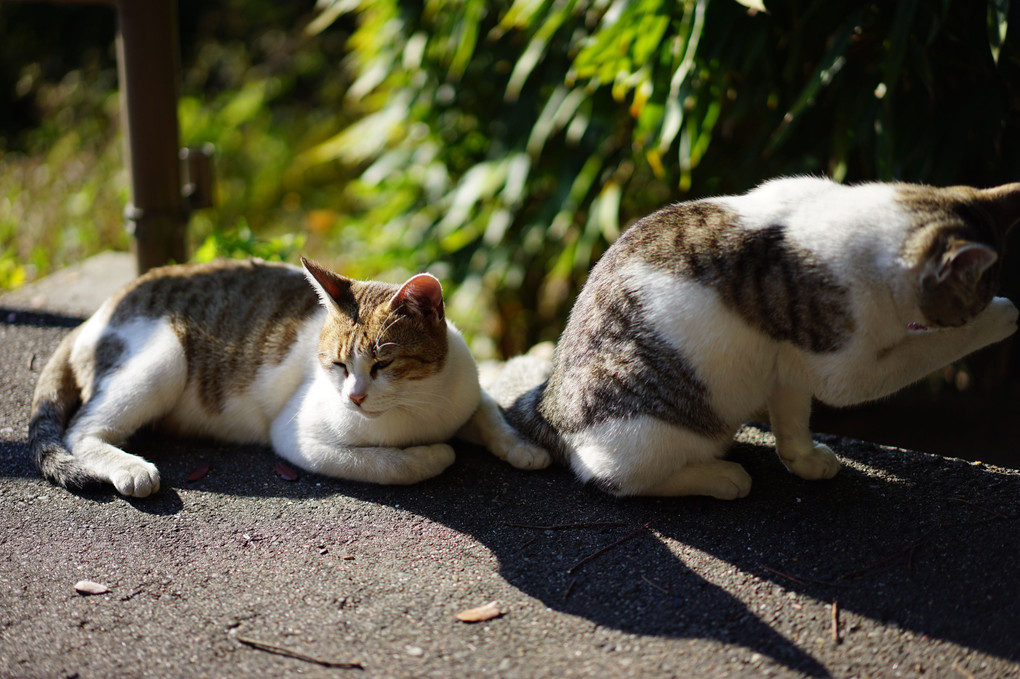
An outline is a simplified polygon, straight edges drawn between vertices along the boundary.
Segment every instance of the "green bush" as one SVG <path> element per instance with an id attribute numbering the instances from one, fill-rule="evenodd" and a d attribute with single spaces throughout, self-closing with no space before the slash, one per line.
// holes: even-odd
<path id="1" fill-rule="evenodd" d="M 321 0 L 319 29 L 344 12 L 354 12 L 359 24 L 349 43 L 352 84 L 346 102 L 358 115 L 352 124 L 300 157 L 309 164 L 338 163 L 362 170 L 343 190 L 352 207 L 349 225 L 419 268 L 441 262 L 470 295 L 470 304 L 496 310 L 485 319 L 468 318 L 473 330 L 496 340 L 495 352 L 513 355 L 539 339 L 554 339 L 590 265 L 626 224 L 666 202 L 722 192 L 742 191 L 773 175 L 823 172 L 846 182 L 871 178 L 985 185 L 1017 177 L 1015 104 L 1011 107 L 1018 55 L 1006 30 L 1008 2 L 957 0 L 767 2 L 768 11 L 735 0 L 517 1 L 507 6 L 476 0 L 414 3 L 397 0 Z"/>
<path id="2" fill-rule="evenodd" d="M 192 216 L 192 250 L 201 258 L 250 254 L 293 259 L 300 250 L 355 276 L 396 279 L 427 267 L 441 276 L 451 294 L 451 314 L 467 331 L 479 356 L 515 354 L 536 341 L 555 338 L 592 262 L 628 223 L 667 202 L 746 189 L 773 175 L 821 172 L 849 182 L 871 178 L 985 185 L 1020 177 L 1017 169 L 1018 52 L 1009 25 L 1017 3 L 967 0 L 774 0 L 762 6 L 750 0 L 517 0 L 507 4 L 479 1 L 321 0 L 314 9 L 294 3 L 181 0 L 182 77 L 181 143 L 217 145 L 217 207 Z M 0 3 L 0 30 L 15 37 L 0 46 L 0 82 L 12 103 L 0 115 L 0 284 L 8 287 L 103 248 L 127 246 L 120 215 L 127 197 L 120 153 L 110 11 L 34 3 Z M 1014 293 L 1020 288 L 1015 272 L 1006 284 Z"/>

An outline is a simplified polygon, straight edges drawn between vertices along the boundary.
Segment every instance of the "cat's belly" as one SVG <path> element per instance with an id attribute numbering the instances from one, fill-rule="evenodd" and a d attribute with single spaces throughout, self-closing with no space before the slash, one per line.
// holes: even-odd
<path id="1" fill-rule="evenodd" d="M 225 442 L 269 444 L 272 419 L 267 416 L 257 399 L 234 396 L 219 412 L 213 413 L 193 399 L 183 397 L 170 413 L 165 416 L 162 422 L 164 428 L 179 434 L 211 437 Z"/>
<path id="2" fill-rule="evenodd" d="M 165 428 L 184 434 L 206 436 L 233 443 L 258 443 L 267 445 L 271 444 L 271 428 L 275 420 L 304 380 L 307 370 L 303 357 L 295 351 L 282 363 L 260 367 L 251 385 L 244 389 L 231 393 L 221 404 L 211 405 L 202 398 L 202 390 L 196 385 L 190 383 L 163 422 Z"/>

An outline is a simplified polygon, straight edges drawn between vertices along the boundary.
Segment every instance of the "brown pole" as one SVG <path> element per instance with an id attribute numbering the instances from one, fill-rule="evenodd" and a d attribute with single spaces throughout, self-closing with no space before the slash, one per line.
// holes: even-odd
<path id="1" fill-rule="evenodd" d="M 117 50 L 126 163 L 129 170 L 131 197 L 124 214 L 134 235 L 138 273 L 172 262 L 182 262 L 187 259 L 186 244 L 187 207 L 181 193 L 177 107 L 179 80 L 179 47 L 176 0 L 117 0 L 118 22 Z"/>

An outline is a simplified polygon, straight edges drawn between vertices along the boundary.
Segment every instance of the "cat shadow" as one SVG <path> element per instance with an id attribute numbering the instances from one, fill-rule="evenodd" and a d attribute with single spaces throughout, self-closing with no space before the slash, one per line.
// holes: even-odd
<path id="1" fill-rule="evenodd" d="M 44 328 L 73 328 L 79 325 L 84 321 L 84 317 L 71 314 L 64 314 L 0 306 L 0 325 L 30 326 Z"/>
<path id="2" fill-rule="evenodd" d="M 182 501 L 174 486 L 243 496 L 327 499 L 335 494 L 415 513 L 478 540 L 498 559 L 500 574 L 508 583 L 552 609 L 587 619 L 599 626 L 636 634 L 679 639 L 708 639 L 746 648 L 807 676 L 830 676 L 823 664 L 804 648 L 804 640 L 828 636 L 828 626 L 813 619 L 798 620 L 802 602 L 838 603 L 849 637 L 869 624 L 858 616 L 1016 661 L 1020 654 L 1010 630 L 1020 629 L 1020 586 L 1002 571 L 1020 550 L 1020 536 L 1015 529 L 1020 493 L 1018 480 L 960 460 L 951 460 L 821 435 L 844 460 L 844 468 L 832 481 L 806 482 L 788 473 L 775 456 L 767 429 L 746 427 L 730 456 L 745 466 L 755 480 L 750 496 L 734 503 L 701 498 L 617 499 L 580 484 L 561 467 L 531 473 L 514 470 L 475 446 L 458 446 L 458 461 L 440 477 L 409 487 L 362 484 L 304 474 L 291 483 L 274 474 L 276 459 L 268 449 L 158 438 L 158 434 L 142 435 L 138 444 L 157 453 L 153 458 L 163 473 L 164 486 L 156 498 L 131 503 L 142 511 L 162 514 L 178 512 Z M 209 472 L 196 481 L 185 481 L 208 466 Z"/>
<path id="3" fill-rule="evenodd" d="M 1015 523 L 1020 490 L 1018 480 L 966 463 L 821 435 L 844 458 L 844 468 L 833 481 L 807 482 L 792 475 L 778 462 L 765 428 L 745 428 L 744 442 L 735 445 L 730 456 L 748 469 L 756 483 L 749 498 L 731 503 L 705 499 L 616 499 L 578 483 L 563 468 L 527 473 L 508 468 L 478 449 L 461 447 L 458 462 L 443 476 L 410 489 L 322 480 L 321 489 L 413 512 L 476 538 L 497 557 L 501 575 L 515 587 L 552 609 L 588 619 L 600 626 L 659 637 L 708 639 L 744 647 L 809 676 L 828 676 L 828 671 L 803 645 L 805 640 L 829 637 L 828 621 L 798 620 L 798 601 L 837 602 L 849 636 L 869 625 L 855 615 L 1020 662 L 1012 630 L 1020 629 L 1020 588 L 1013 577 L 1000 577 L 1020 549 Z M 776 630 L 802 640 L 799 645 Z"/>

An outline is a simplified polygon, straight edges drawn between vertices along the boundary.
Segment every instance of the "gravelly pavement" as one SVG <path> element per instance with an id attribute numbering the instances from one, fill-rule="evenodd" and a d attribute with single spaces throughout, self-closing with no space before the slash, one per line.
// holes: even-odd
<path id="1" fill-rule="evenodd" d="M 755 478 L 750 497 L 732 504 L 707 499 L 617 500 L 578 484 L 561 468 L 529 473 L 513 470 L 478 449 L 460 445 L 455 466 L 438 478 L 413 487 L 379 487 L 303 475 L 291 483 L 275 475 L 272 451 L 142 434 L 131 444 L 161 467 L 164 489 L 154 498 L 131 502 L 113 494 L 75 495 L 40 480 L 27 456 L 28 405 L 37 372 L 60 338 L 77 322 L 73 316 L 2 308 L 0 323 L 0 677 L 258 676 L 743 677 L 1020 677 L 1020 472 L 824 436 L 846 466 L 833 481 L 807 483 L 788 474 L 775 457 L 767 429 L 747 426 L 732 453 Z M 502 617 L 473 625 L 456 620 L 458 611 L 498 599 Z M 109 593 L 83 597 L 73 587 L 82 578 L 105 584 Z M 187 476 L 203 465 L 211 467 L 206 477 L 190 483 Z M 322 663 L 357 663 L 357 668 L 329 667 Z"/>

